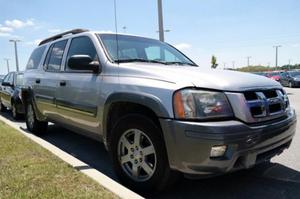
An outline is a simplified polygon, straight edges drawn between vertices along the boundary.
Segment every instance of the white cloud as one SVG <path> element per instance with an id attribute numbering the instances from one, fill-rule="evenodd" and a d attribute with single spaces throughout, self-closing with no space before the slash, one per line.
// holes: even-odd
<path id="1" fill-rule="evenodd" d="M 12 20 L 6 20 L 5 23 L 6 26 L 13 29 L 17 29 L 30 26 L 34 26 L 35 25 L 33 21 L 34 20 L 29 19 L 25 21 L 20 20 L 16 19 Z"/>
<path id="2" fill-rule="evenodd" d="M 26 45 L 35 46 L 36 46 L 43 40 L 41 39 L 36 39 L 36 40 L 25 42 Z"/>
<path id="3" fill-rule="evenodd" d="M 191 47 L 191 45 L 187 43 L 182 43 L 174 45 L 177 49 L 182 50 L 190 49 Z"/>
<path id="4" fill-rule="evenodd" d="M 8 37 L 12 35 L 9 33 L 4 33 L 0 32 L 0 37 Z"/>
<path id="5" fill-rule="evenodd" d="M 51 33 L 55 33 L 62 32 L 61 29 L 49 29 L 48 32 Z"/>
<path id="6" fill-rule="evenodd" d="M 298 43 L 294 43 L 296 44 L 291 44 L 291 47 L 298 48 L 296 47 L 300 47 L 300 44 Z"/>
<path id="7" fill-rule="evenodd" d="M 0 33 L 9 33 L 13 31 L 13 29 L 9 27 L 4 27 L 0 26 Z"/>

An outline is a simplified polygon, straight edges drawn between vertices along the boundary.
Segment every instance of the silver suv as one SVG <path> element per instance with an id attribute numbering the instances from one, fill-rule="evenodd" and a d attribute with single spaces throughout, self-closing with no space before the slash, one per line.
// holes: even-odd
<path id="1" fill-rule="evenodd" d="M 36 134 L 46 133 L 48 122 L 58 123 L 69 129 L 104 142 L 107 149 L 111 155 L 114 169 L 121 181 L 135 190 L 144 191 L 150 190 L 157 191 L 164 189 L 178 178 L 182 173 L 189 177 L 214 175 L 252 167 L 257 164 L 268 160 L 290 146 L 296 127 L 295 111 L 290 107 L 288 97 L 279 83 L 262 76 L 225 70 L 214 70 L 198 66 L 182 53 L 170 45 L 153 39 L 129 35 L 101 33 L 77 29 L 45 39 L 33 52 L 28 62 L 24 78 L 26 88 L 22 90 L 22 98 L 26 108 L 26 122 L 28 130 Z"/>

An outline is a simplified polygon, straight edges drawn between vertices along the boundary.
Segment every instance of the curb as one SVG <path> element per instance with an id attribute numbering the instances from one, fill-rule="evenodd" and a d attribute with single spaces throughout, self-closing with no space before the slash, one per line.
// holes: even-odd
<path id="1" fill-rule="evenodd" d="M 20 127 L 13 122 L 0 115 L 0 120 L 4 122 L 21 133 L 22 134 L 38 144 L 52 153 L 73 167 L 73 168 L 78 170 L 82 173 L 93 179 L 95 181 L 108 190 L 112 192 L 121 198 L 128 199 L 142 199 L 143 197 L 132 191 L 115 181 L 110 178 L 104 174 L 95 169 L 91 167 L 87 164 L 69 154 L 65 152 L 59 148 L 44 140 L 30 133 L 28 133 L 20 129 Z M 76 169 L 78 168 L 85 168 L 83 169 Z"/>

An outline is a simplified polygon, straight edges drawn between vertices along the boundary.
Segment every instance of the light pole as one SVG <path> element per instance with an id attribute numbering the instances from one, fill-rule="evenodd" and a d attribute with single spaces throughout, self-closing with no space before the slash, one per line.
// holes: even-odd
<path id="1" fill-rule="evenodd" d="M 17 42 L 19 42 L 21 41 L 16 39 L 12 39 L 10 40 L 9 41 L 9 42 L 13 42 L 14 44 L 15 53 L 16 65 L 16 69 L 18 73 L 19 71 L 19 64 L 18 59 L 17 46 Z"/>
<path id="2" fill-rule="evenodd" d="M 162 0 L 157 0 L 158 8 L 158 16 L 159 32 L 159 40 L 163 42 L 164 42 L 164 34 L 163 21 L 163 17 L 162 4 Z"/>
<path id="3" fill-rule="evenodd" d="M 277 45 L 272 47 L 276 49 L 275 52 L 275 67 L 277 70 L 278 64 L 278 48 L 283 46 L 280 45 Z"/>
<path id="4" fill-rule="evenodd" d="M 292 59 L 290 59 L 289 58 L 288 63 L 289 70 L 291 70 L 291 65 Z"/>
<path id="5" fill-rule="evenodd" d="M 250 64 L 250 59 L 253 57 L 250 56 L 245 57 L 247 58 L 247 65 L 249 68 Z"/>
<path id="6" fill-rule="evenodd" d="M 5 58 L 3 59 L 6 61 L 8 73 L 10 72 L 9 65 L 9 60 L 11 59 Z"/>

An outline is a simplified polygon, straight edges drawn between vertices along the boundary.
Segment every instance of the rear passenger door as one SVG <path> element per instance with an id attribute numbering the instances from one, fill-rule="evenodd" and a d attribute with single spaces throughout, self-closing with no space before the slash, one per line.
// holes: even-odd
<path id="1" fill-rule="evenodd" d="M 57 115 L 57 110 L 55 102 L 56 100 L 56 90 L 58 86 L 59 82 L 59 76 L 61 72 L 61 68 L 64 51 L 68 40 L 62 40 L 52 44 L 49 48 L 45 60 L 43 64 L 43 74 L 36 78 L 35 83 L 36 84 L 35 89 L 35 97 L 38 108 L 41 113 L 51 119 L 56 120 L 58 116 Z"/>
<path id="2" fill-rule="evenodd" d="M 98 105 L 99 104 L 98 100 L 101 96 L 100 89 L 102 80 L 101 75 L 93 73 L 92 71 L 88 70 L 79 71 L 70 69 L 68 66 L 68 60 L 71 56 L 78 55 L 87 55 L 91 57 L 95 61 L 99 62 L 98 56 L 92 39 L 87 36 L 80 36 L 72 39 L 70 43 L 68 52 L 66 57 L 65 70 L 62 74 L 58 89 L 57 90 L 56 99 L 57 107 L 59 111 L 61 117 L 62 117 L 60 121 L 71 126 L 72 126 L 92 132 L 96 132 L 99 125 L 99 119 L 97 119 Z"/>

